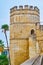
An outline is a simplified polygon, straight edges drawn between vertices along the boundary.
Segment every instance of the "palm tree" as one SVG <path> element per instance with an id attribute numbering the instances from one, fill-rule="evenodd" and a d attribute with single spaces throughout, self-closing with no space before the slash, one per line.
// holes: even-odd
<path id="1" fill-rule="evenodd" d="M 7 49 L 9 47 L 8 44 L 7 33 L 5 32 L 9 30 L 9 26 L 6 24 L 2 25 L 1 29 L 2 28 L 5 35 L 7 44 Z"/>
<path id="2" fill-rule="evenodd" d="M 1 29 L 2 28 L 5 35 L 6 40 L 7 44 L 7 47 L 9 53 L 9 47 L 8 43 L 7 34 L 6 32 L 9 30 L 9 26 L 6 24 L 2 25 Z M 10 52 L 9 54 L 9 61 L 10 59 Z M 11 65 L 11 64 L 10 63 L 10 65 Z"/>

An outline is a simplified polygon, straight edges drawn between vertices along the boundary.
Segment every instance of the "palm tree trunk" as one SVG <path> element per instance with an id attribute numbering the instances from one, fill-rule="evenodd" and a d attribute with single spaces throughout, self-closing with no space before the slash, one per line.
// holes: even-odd
<path id="1" fill-rule="evenodd" d="M 9 58 L 8 56 L 10 64 L 11 65 L 10 59 L 10 55 L 9 48 L 7 36 L 6 32 L 5 30 L 5 34 L 7 46 L 8 53 L 9 55 L 8 54 Z"/>
<path id="2" fill-rule="evenodd" d="M 9 48 L 7 36 L 6 31 L 5 34 L 6 40 L 8 51 L 9 49 Z"/>

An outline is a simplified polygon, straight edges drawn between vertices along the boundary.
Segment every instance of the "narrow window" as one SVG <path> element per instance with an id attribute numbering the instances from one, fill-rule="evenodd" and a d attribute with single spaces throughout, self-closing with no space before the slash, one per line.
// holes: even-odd
<path id="1" fill-rule="evenodd" d="M 31 35 L 34 34 L 34 30 L 32 29 L 31 31 Z"/>

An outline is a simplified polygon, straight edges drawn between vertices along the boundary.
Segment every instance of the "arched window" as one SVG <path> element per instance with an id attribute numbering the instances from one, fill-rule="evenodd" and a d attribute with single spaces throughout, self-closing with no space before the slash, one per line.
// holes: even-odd
<path id="1" fill-rule="evenodd" d="M 34 29 L 31 30 L 31 35 L 34 34 Z"/>

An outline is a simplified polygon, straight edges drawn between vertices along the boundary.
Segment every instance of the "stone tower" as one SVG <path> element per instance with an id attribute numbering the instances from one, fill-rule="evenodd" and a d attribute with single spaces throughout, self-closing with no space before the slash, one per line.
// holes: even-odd
<path id="1" fill-rule="evenodd" d="M 35 5 L 35 7 L 26 5 L 25 4 L 23 8 L 23 6 L 19 6 L 19 8 L 16 6 L 14 6 L 14 7 L 10 9 L 10 51 L 11 61 L 11 65 L 19 65 L 26 60 L 34 55 L 36 55 L 36 46 L 35 48 L 36 42 L 36 36 L 37 28 L 39 25 L 40 21 L 40 17 L 39 13 L 40 15 L 39 10 Z M 37 27 L 37 25 L 38 25 L 38 26 Z"/>

